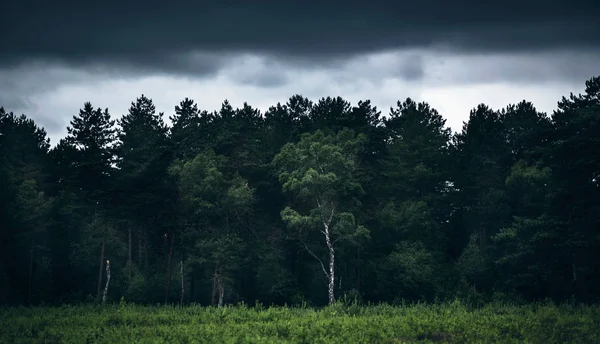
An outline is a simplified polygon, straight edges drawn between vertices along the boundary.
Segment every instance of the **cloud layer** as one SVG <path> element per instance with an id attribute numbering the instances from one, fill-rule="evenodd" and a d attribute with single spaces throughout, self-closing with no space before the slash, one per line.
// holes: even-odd
<path id="1" fill-rule="evenodd" d="M 515 53 L 569 49 L 596 51 L 600 46 L 598 38 L 600 3 L 594 0 L 524 1 L 511 0 L 498 2 L 427 0 L 408 2 L 385 0 L 330 2 L 296 1 L 269 1 L 224 3 L 216 0 L 167 2 L 155 0 L 106 1 L 94 2 L 59 0 L 48 2 L 28 0 L 10 0 L 0 3 L 0 13 L 10 13 L 0 23 L 0 38 L 2 49 L 0 64 L 7 66 L 32 60 L 61 61 L 72 66 L 106 65 L 130 71 L 164 71 L 170 73 L 210 74 L 224 66 L 235 53 L 244 52 L 270 56 L 299 63 L 325 63 L 373 52 L 412 48 L 431 48 L 466 53 Z M 407 76 L 419 77 L 412 69 Z"/>
<path id="2" fill-rule="evenodd" d="M 139 76 L 102 73 L 45 64 L 0 71 L 0 104 L 17 113 L 25 113 L 47 129 L 54 144 L 63 136 L 69 120 L 87 100 L 97 107 L 108 108 L 114 118 L 124 114 L 132 101 L 143 93 L 153 99 L 159 111 L 171 116 L 175 106 L 186 97 L 196 100 L 200 108 L 210 111 L 218 109 L 222 101 L 227 99 L 235 106 L 241 106 L 244 101 L 264 111 L 278 102 L 286 102 L 293 94 L 301 94 L 313 100 L 326 96 L 341 96 L 355 104 L 359 100 L 369 99 L 386 115 L 395 102 L 410 97 L 428 102 L 448 120 L 447 124 L 454 130 L 460 130 L 463 121 L 468 119 L 469 111 L 479 103 L 485 103 L 497 109 L 524 99 L 532 102 L 543 111 L 552 112 L 561 96 L 583 91 L 583 82 L 593 75 L 597 64 L 586 64 L 588 58 L 577 55 L 560 57 L 540 53 L 527 58 L 509 55 L 496 57 L 441 55 L 416 50 L 403 52 L 372 54 L 354 58 L 336 67 L 307 68 L 283 64 L 272 64 L 268 58 L 252 55 L 240 55 L 227 66 L 209 78 L 197 78 L 174 75 L 155 75 Z M 580 71 L 574 74 L 569 66 L 579 66 Z"/>
<path id="3" fill-rule="evenodd" d="M 389 107 L 408 96 L 429 102 L 441 112 L 454 130 L 459 130 L 470 109 L 482 101 L 496 108 L 525 99 L 532 101 L 544 111 L 552 111 L 561 95 L 580 91 L 584 80 L 599 73 L 600 42 L 598 38 L 600 3 L 596 0 L 523 1 L 509 0 L 501 2 L 426 0 L 407 2 L 388 0 L 319 2 L 295 1 L 224 2 L 215 0 L 166 2 L 155 0 L 56 1 L 0 0 L 0 13 L 7 14 L 0 23 L 0 105 L 11 111 L 28 114 L 46 128 L 56 142 L 71 118 L 86 101 L 110 110 L 116 118 L 125 112 L 130 102 L 143 93 L 153 98 L 159 110 L 171 114 L 174 106 L 185 97 L 196 99 L 202 109 L 215 110 L 225 98 L 238 107 L 244 100 L 264 111 L 279 101 L 284 102 L 293 94 L 301 94 L 314 100 L 324 96 L 341 96 L 353 102 L 369 99 L 386 114 Z"/>

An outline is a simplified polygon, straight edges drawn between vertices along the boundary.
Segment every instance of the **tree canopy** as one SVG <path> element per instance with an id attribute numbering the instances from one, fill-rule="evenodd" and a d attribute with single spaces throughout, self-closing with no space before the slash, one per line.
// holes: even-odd
<path id="1" fill-rule="evenodd" d="M 496 110 L 482 103 L 472 110 L 461 131 L 453 134 L 439 112 L 427 103 L 406 98 L 384 115 L 366 99 L 354 105 L 339 96 L 312 101 L 297 94 L 263 112 L 246 103 L 235 109 L 226 99 L 218 111 L 201 110 L 194 100 L 186 98 L 175 106 L 168 125 L 156 110 L 152 99 L 143 95 L 131 103 L 128 112 L 117 116 L 88 102 L 73 116 L 64 138 L 51 147 L 46 131 L 25 115 L 16 115 L 0 107 L 0 304 L 32 304 L 89 301 L 100 297 L 106 261 L 110 260 L 111 276 L 108 300 L 124 299 L 142 303 L 174 302 L 222 305 L 243 301 L 247 303 L 324 305 L 345 296 L 372 302 L 428 301 L 461 298 L 483 301 L 502 296 L 513 300 L 600 301 L 600 76 L 587 80 L 585 93 L 561 98 L 552 114 L 540 112 L 527 100 Z"/>

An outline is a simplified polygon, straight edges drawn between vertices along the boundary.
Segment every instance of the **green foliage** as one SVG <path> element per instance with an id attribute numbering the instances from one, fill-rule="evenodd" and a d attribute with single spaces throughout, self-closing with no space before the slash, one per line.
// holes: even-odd
<path id="1" fill-rule="evenodd" d="M 424 247 L 421 242 L 404 241 L 396 244 L 395 249 L 380 262 L 377 267 L 380 293 L 387 296 L 390 301 L 398 302 L 402 300 L 425 300 L 432 299 L 436 291 L 440 276 L 441 268 L 438 261 L 434 255 Z"/>
<path id="2" fill-rule="evenodd" d="M 285 268 L 285 256 L 283 251 L 276 246 L 275 247 L 265 246 L 259 253 L 259 262 L 256 273 L 259 293 L 259 299 L 266 303 L 275 302 L 283 304 L 286 300 L 290 300 L 295 289 L 294 283 L 291 273 Z"/>
<path id="3" fill-rule="evenodd" d="M 333 303 L 334 278 L 335 268 L 334 264 L 335 244 L 340 240 L 360 245 L 362 239 L 369 239 L 369 231 L 362 225 L 357 225 L 354 213 L 360 205 L 359 196 L 363 195 L 364 191 L 354 175 L 356 155 L 362 147 L 365 138 L 363 134 L 356 135 L 350 129 L 344 129 L 335 134 L 325 135 L 321 130 L 311 134 L 304 134 L 299 142 L 286 144 L 272 162 L 277 171 L 284 192 L 293 195 L 293 206 L 286 206 L 281 213 L 282 220 L 291 228 L 297 231 L 297 237 L 308 253 L 320 262 L 322 270 L 329 280 L 329 302 Z M 310 238 L 317 229 L 325 236 L 324 240 L 320 240 L 328 250 L 329 264 L 328 271 L 320 258 L 309 248 Z"/>
<path id="4" fill-rule="evenodd" d="M 124 262 L 127 250 L 126 243 L 119 239 L 117 229 L 112 222 L 102 215 L 97 215 L 94 219 L 83 227 L 80 240 L 72 243 L 70 259 L 73 262 L 72 267 L 78 274 L 87 287 L 81 291 L 88 295 L 95 295 L 98 271 L 100 263 L 99 259 L 103 240 L 106 240 L 105 247 L 105 259 L 109 259 L 113 264 L 111 264 L 111 285 L 109 289 L 109 297 L 119 298 L 118 295 L 124 292 L 125 274 L 125 264 L 119 265 L 114 262 Z M 106 281 L 106 276 L 104 276 L 102 281 Z M 100 286 L 104 289 L 104 283 Z"/>
<path id="5" fill-rule="evenodd" d="M 364 227 L 357 228 L 354 215 L 352 214 L 353 206 L 360 204 L 357 197 L 363 193 L 361 186 L 353 177 L 355 155 L 359 150 L 364 139 L 363 135 L 355 136 L 351 130 L 342 130 L 336 135 L 325 135 L 321 130 L 313 134 L 305 134 L 298 144 L 287 144 L 275 158 L 273 164 L 279 172 L 279 177 L 284 192 L 292 193 L 298 201 L 307 206 L 308 211 L 303 215 L 292 207 L 286 207 L 281 213 L 282 219 L 292 227 L 309 229 L 319 225 L 331 216 L 333 222 L 333 233 L 341 237 L 348 237 L 368 234 Z"/>
<path id="6" fill-rule="evenodd" d="M 221 200 L 221 194 L 226 186 L 225 178 L 222 172 L 224 163 L 223 157 L 217 156 L 212 150 L 208 150 L 188 161 L 176 161 L 169 169 L 169 173 L 176 178 L 179 191 L 184 206 L 189 207 L 190 211 L 199 214 L 206 214 L 219 211 L 219 203 Z"/>
<path id="7" fill-rule="evenodd" d="M 330 324 L 323 314 L 332 317 L 367 314 L 358 303 L 464 300 L 471 307 L 492 302 L 529 302 L 543 299 L 600 302 L 600 216 L 600 76 L 586 81 L 584 94 L 565 96 L 551 115 L 540 112 L 527 100 L 495 110 L 482 103 L 473 109 L 461 132 L 452 134 L 441 114 L 427 103 L 406 98 L 384 115 L 367 100 L 353 104 L 340 97 L 325 97 L 313 102 L 299 94 L 262 112 L 246 103 L 237 109 L 226 100 L 217 111 L 207 112 L 187 97 L 175 107 L 169 128 L 151 99 L 143 95 L 135 100 L 115 126 L 107 109 L 94 108 L 88 101 L 70 123 L 67 136 L 51 149 L 45 130 L 28 117 L 0 110 L 0 304 L 35 304 L 93 301 L 106 278 L 99 262 L 110 258 L 112 268 L 109 301 L 124 299 L 142 304 L 171 303 L 225 304 L 215 319 L 225 324 L 234 316 L 227 305 L 250 300 L 279 305 L 321 305 L 334 302 L 334 294 L 344 300 L 311 319 L 325 324 L 316 330 L 320 336 L 341 323 L 350 334 L 354 319 Z M 535 332 L 538 327 L 526 325 L 506 330 L 513 339 L 490 337 L 489 341 L 537 342 L 539 338 L 565 338 L 582 329 L 565 314 L 567 308 L 543 310 L 544 327 L 558 324 L 565 332 Z M 443 331 L 394 337 L 397 329 L 376 327 L 378 332 L 353 333 L 374 342 L 403 338 L 437 341 L 451 338 Z M 475 341 L 474 337 L 464 341 L 460 330 L 452 332 L 452 342 Z M 307 330 L 296 341 L 322 338 Z M 295 333 L 296 329 L 279 324 L 281 333 Z M 123 302 L 121 315 L 133 309 Z M 325 279 L 329 280 L 327 296 L 322 290 Z M 401 314 L 405 311 L 387 310 L 381 314 Z M 518 308 L 517 314 L 529 313 L 528 308 Z M 533 338 L 521 332 L 526 327 Z"/>
<path id="8" fill-rule="evenodd" d="M 479 241 L 477 234 L 472 234 L 468 243 L 458 260 L 456 266 L 461 277 L 467 280 L 475 288 L 478 283 L 478 279 L 484 272 L 487 266 L 485 257 L 480 248 Z"/>
<path id="9" fill-rule="evenodd" d="M 517 306 L 506 304 L 490 304 L 482 308 L 472 309 L 458 302 L 437 305 L 369 306 L 339 303 L 323 309 L 274 307 L 270 308 L 256 307 L 250 308 L 243 304 L 222 308 L 192 306 L 183 308 L 167 307 L 142 307 L 131 304 L 122 299 L 120 303 L 101 308 L 93 306 L 65 306 L 57 308 L 38 308 L 26 309 L 8 308 L 0 311 L 4 326 L 0 330 L 0 341 L 10 343 L 58 342 L 65 343 L 125 343 L 140 342 L 165 343 L 169 342 L 186 343 L 220 342 L 224 343 L 415 343 L 455 342 L 466 343 L 592 343 L 600 340 L 597 328 L 600 324 L 600 311 L 599 307 L 544 304 Z"/>
<path id="10" fill-rule="evenodd" d="M 94 108 L 90 102 L 86 102 L 77 115 L 73 117 L 67 130 L 68 134 L 65 138 L 64 144 L 70 148 L 71 158 L 71 164 L 67 167 L 70 171 L 62 170 L 61 175 L 71 186 L 84 192 L 87 200 L 93 207 L 99 203 L 104 207 L 108 203 L 109 197 L 109 177 L 112 173 L 112 164 L 114 160 L 114 146 L 116 138 L 115 120 L 111 119 L 108 109 Z"/>
<path id="11" fill-rule="evenodd" d="M 237 173 L 229 177 L 226 172 L 227 159 L 218 155 L 210 148 L 188 161 L 177 160 L 169 169 L 169 173 L 174 179 L 178 188 L 179 202 L 183 208 L 181 214 L 187 218 L 185 231 L 181 234 L 185 242 L 184 252 L 187 257 L 186 264 L 192 274 L 198 271 L 204 271 L 204 275 L 213 279 L 213 295 L 219 282 L 231 290 L 235 285 L 233 277 L 244 264 L 244 256 L 247 249 L 247 242 L 243 240 L 238 226 L 250 214 L 254 200 L 254 191 L 242 177 Z"/>
<path id="12" fill-rule="evenodd" d="M 327 135 L 320 131 L 313 134 L 305 134 L 299 143 L 295 144 L 290 143 L 283 147 L 281 151 L 272 162 L 279 172 L 279 176 L 284 192 L 294 192 L 301 200 L 314 202 L 315 197 L 326 199 L 337 199 L 342 196 L 351 195 L 352 191 L 360 193 L 362 189 L 358 183 L 351 178 L 355 163 L 354 156 L 357 152 L 364 137 L 360 135 L 354 138 L 354 133 L 350 130 L 343 130 L 335 136 Z"/>

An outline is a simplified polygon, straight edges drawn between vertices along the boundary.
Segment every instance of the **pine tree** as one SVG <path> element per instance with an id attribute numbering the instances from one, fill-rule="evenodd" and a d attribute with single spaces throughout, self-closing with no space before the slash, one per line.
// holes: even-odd
<path id="1" fill-rule="evenodd" d="M 76 156 L 71 167 L 75 170 L 75 184 L 84 194 L 87 200 L 93 203 L 107 203 L 109 198 L 108 180 L 112 172 L 112 165 L 114 161 L 115 121 L 111 119 L 108 109 L 103 110 L 100 108 L 94 109 L 90 102 L 86 102 L 78 115 L 74 116 L 67 128 L 68 134 L 65 139 L 65 144 L 73 148 L 76 152 Z"/>

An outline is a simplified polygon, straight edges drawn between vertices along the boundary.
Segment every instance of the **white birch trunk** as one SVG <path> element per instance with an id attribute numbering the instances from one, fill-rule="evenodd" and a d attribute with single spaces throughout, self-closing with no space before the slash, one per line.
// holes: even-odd
<path id="1" fill-rule="evenodd" d="M 219 278 L 219 297 L 218 306 L 219 308 L 223 307 L 224 297 L 225 288 L 223 280 L 220 275 Z"/>
<path id="2" fill-rule="evenodd" d="M 219 266 L 217 265 L 215 269 L 215 272 L 213 276 L 213 284 L 212 303 L 213 306 L 216 303 L 218 307 L 223 307 L 224 297 L 225 285 L 221 274 L 219 271 Z"/>
<path id="3" fill-rule="evenodd" d="M 110 263 L 108 259 L 106 262 L 107 281 L 104 289 L 103 297 L 102 301 L 103 305 L 105 304 L 107 299 L 107 295 L 110 279 Z"/>
<path id="4" fill-rule="evenodd" d="M 326 243 L 328 249 L 329 257 L 329 271 L 326 270 L 322 261 L 310 250 L 305 243 L 305 247 L 310 254 L 317 259 L 320 263 L 324 273 L 328 279 L 328 300 L 329 304 L 335 303 L 334 288 L 335 290 L 335 251 L 331 236 L 330 227 L 334 217 L 335 213 L 335 206 L 332 201 L 331 206 L 331 211 L 329 215 L 328 219 L 323 219 L 322 222 L 324 228 L 322 232 L 324 234 Z M 324 209 L 324 205 L 317 198 L 317 204 L 320 209 Z"/>
<path id="5" fill-rule="evenodd" d="M 335 281 L 335 274 L 334 270 L 335 264 L 335 251 L 331 239 L 329 228 L 329 223 L 326 222 L 324 230 L 326 242 L 328 248 L 329 254 L 329 271 L 328 275 L 329 279 L 328 290 L 328 294 L 329 304 L 333 304 L 335 301 L 334 293 Z"/>

